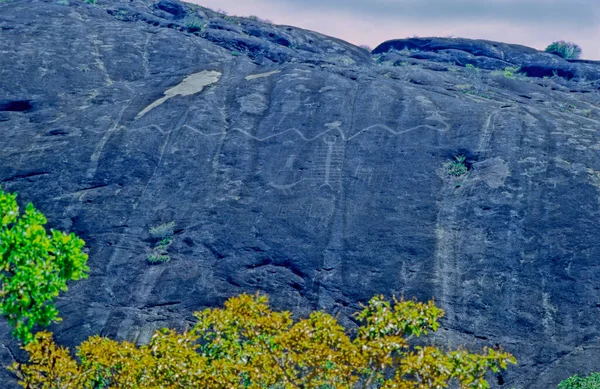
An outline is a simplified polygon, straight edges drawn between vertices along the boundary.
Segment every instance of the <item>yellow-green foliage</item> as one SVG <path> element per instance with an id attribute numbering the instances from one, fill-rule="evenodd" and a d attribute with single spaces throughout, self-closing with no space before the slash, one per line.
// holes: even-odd
<path id="1" fill-rule="evenodd" d="M 25 343 L 33 339 L 32 329 L 36 325 L 48 326 L 52 321 L 59 321 L 58 312 L 53 303 L 53 299 L 62 291 L 67 291 L 67 281 L 80 279 L 87 277 L 87 254 L 83 253 L 84 241 L 73 235 L 51 230 L 50 237 L 44 226 L 47 221 L 43 214 L 36 210 L 32 204 L 28 204 L 24 214 L 20 216 L 15 194 L 6 194 L 0 189 L 0 311 L 14 328 L 13 335 Z"/>
<path id="2" fill-rule="evenodd" d="M 183 334 L 167 329 L 157 331 L 148 345 L 138 347 L 128 342 L 118 342 L 95 335 L 77 347 L 77 360 L 65 349 L 55 345 L 47 332 L 38 333 L 35 341 L 23 347 L 29 354 L 29 363 L 15 364 L 10 368 L 19 376 L 21 387 L 42 389 L 119 388 L 173 389 L 178 388 L 217 388 L 286 389 L 297 388 L 334 389 L 366 388 L 407 389 L 446 388 L 453 382 L 464 388 L 489 388 L 484 376 L 490 370 L 496 372 L 516 362 L 511 354 L 495 349 L 485 349 L 480 355 L 463 350 L 448 351 L 435 347 L 411 347 L 408 342 L 409 338 L 437 330 L 443 311 L 430 302 L 426 304 L 413 301 L 395 300 L 391 303 L 380 297 L 374 297 L 357 317 L 364 324 L 350 336 L 334 317 L 322 312 L 314 312 L 306 319 L 294 321 L 290 312 L 274 312 L 269 308 L 267 297 L 243 295 L 227 300 L 224 309 L 209 309 L 195 313 L 198 322 Z"/>

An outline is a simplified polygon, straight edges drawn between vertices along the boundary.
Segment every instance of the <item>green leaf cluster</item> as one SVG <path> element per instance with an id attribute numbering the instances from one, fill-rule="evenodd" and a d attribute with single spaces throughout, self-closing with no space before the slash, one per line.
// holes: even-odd
<path id="1" fill-rule="evenodd" d="M 558 385 L 558 389 L 600 389 L 600 373 L 591 373 L 590 375 L 583 377 L 576 375 L 570 377 L 564 380 Z"/>
<path id="2" fill-rule="evenodd" d="M 27 205 L 24 214 L 20 215 L 15 194 L 7 194 L 0 190 L 0 312 L 14 329 L 13 335 L 26 344 L 33 339 L 32 329 L 37 325 L 46 326 L 52 322 L 61 321 L 52 300 L 67 289 L 67 281 L 76 280 L 87 277 L 87 254 L 83 253 L 84 241 L 73 234 L 67 234 L 54 230 L 47 232 L 44 226 L 47 221 L 44 215 L 35 209 L 31 203 Z"/>
<path id="3" fill-rule="evenodd" d="M 466 156 L 462 155 L 457 155 L 459 156 L 455 156 L 453 161 L 445 162 L 444 166 L 446 169 L 448 175 L 456 177 L 459 177 L 464 175 L 468 172 L 468 168 L 466 164 Z"/>
<path id="4" fill-rule="evenodd" d="M 137 346 L 129 342 L 120 342 L 97 336 L 91 337 L 78 347 L 74 359 L 67 349 L 57 346 L 48 332 L 37 333 L 35 341 L 23 347 L 29 353 L 29 363 L 15 363 L 11 368 L 24 388 L 49 388 L 74 389 L 86 388 L 159 389 L 167 388 L 262 389 L 297 389 L 301 388 L 338 389 L 423 389 L 457 387 L 465 389 L 487 389 L 486 373 L 506 369 L 508 363 L 516 363 L 513 356 L 498 349 L 484 349 L 482 353 L 471 353 L 463 349 L 450 350 L 429 346 L 414 347 L 409 344 L 409 339 L 437 330 L 443 311 L 430 302 L 423 303 L 395 299 L 391 302 L 375 296 L 356 317 L 364 324 L 353 332 L 346 331 L 334 317 L 323 312 L 313 312 L 308 318 L 294 321 L 290 312 L 277 312 L 270 310 L 266 295 L 243 295 L 228 299 L 223 309 L 209 309 L 194 313 L 197 321 L 191 329 L 181 333 L 168 329 L 158 330 L 148 345 Z"/>

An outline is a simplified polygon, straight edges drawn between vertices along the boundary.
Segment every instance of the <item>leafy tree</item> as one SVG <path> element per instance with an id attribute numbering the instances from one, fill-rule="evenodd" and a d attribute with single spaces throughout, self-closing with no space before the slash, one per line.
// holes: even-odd
<path id="1" fill-rule="evenodd" d="M 600 373 L 593 373 L 585 377 L 579 377 L 577 374 L 564 380 L 558 385 L 558 389 L 600 389 Z"/>
<path id="2" fill-rule="evenodd" d="M 51 230 L 49 237 L 44 225 L 47 221 L 43 214 L 36 210 L 31 203 L 27 205 L 24 214 L 20 216 L 15 194 L 7 194 L 0 190 L 0 311 L 14 329 L 13 335 L 25 343 L 30 342 L 33 338 L 32 330 L 35 325 L 48 326 L 52 321 L 60 321 L 53 299 L 62 291 L 67 291 L 67 280 L 75 280 L 87 277 L 87 255 L 81 251 L 85 242 L 74 235 Z"/>
<path id="3" fill-rule="evenodd" d="M 463 349 L 448 351 L 435 347 L 414 347 L 409 345 L 409 339 L 437 329 L 443 312 L 432 303 L 398 300 L 388 301 L 376 296 L 356 316 L 363 324 L 350 337 L 334 317 L 322 312 L 314 312 L 306 319 L 294 321 L 290 312 L 274 312 L 269 308 L 267 297 L 263 295 L 244 295 L 228 299 L 223 309 L 209 309 L 195 313 L 197 321 L 192 328 L 182 333 L 167 329 L 157 331 L 149 343 L 138 347 L 130 342 L 120 342 L 97 336 L 89 338 L 77 348 L 77 359 L 72 357 L 67 349 L 57 346 L 48 332 L 37 333 L 36 340 L 23 347 L 29 354 L 29 363 L 11 365 L 23 388 L 55 388 L 68 389 L 91 388 L 211 388 L 290 389 L 294 388 L 327 389 L 375 388 L 396 389 L 446 388 L 456 384 L 461 388 L 478 389 L 490 388 L 484 376 L 489 371 L 497 372 L 516 360 L 511 354 L 495 349 L 484 349 L 482 354 L 470 353 Z"/>

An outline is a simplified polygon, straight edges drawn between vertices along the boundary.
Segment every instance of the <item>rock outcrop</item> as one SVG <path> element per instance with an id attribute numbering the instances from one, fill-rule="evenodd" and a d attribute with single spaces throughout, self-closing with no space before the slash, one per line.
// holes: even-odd
<path id="1" fill-rule="evenodd" d="M 270 294 L 274 306 L 303 315 L 314 309 L 326 309 L 351 326 L 350 314 L 375 293 L 433 298 L 447 311 L 437 341 L 474 347 L 499 344 L 517 356 L 520 364 L 494 380 L 498 387 L 548 389 L 571 374 L 600 370 L 600 209 L 600 64 L 592 61 L 567 61 L 529 48 L 495 42 L 435 38 L 389 41 L 369 53 L 348 43 L 305 30 L 228 16 L 177 1 L 100 0 L 94 5 L 77 0 L 9 0 L 0 4 L 0 186 L 19 195 L 22 203 L 32 201 L 48 216 L 52 228 L 73 231 L 85 239 L 90 249 L 90 278 L 73 284 L 58 305 L 65 322 L 52 327 L 59 342 L 72 347 L 94 333 L 145 343 L 157 327 L 185 327 L 193 310 L 219 305 L 232 295 L 260 290 Z M 148 265 L 149 227 L 175 220 L 177 226 L 168 264 Z M 23 357 L 3 320 L 0 356 L 2 366 Z M 452 177 L 444 164 L 463 154 L 468 173 Z M 15 382 L 3 369 L 2 382 Z"/>

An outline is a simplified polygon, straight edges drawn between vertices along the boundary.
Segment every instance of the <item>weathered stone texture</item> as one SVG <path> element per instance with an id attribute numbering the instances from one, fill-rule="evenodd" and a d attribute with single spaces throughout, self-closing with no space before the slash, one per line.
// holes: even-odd
<path id="1" fill-rule="evenodd" d="M 59 303 L 64 322 L 52 328 L 59 342 L 72 346 L 94 333 L 145 342 L 154 329 L 165 326 L 184 328 L 193 310 L 219 305 L 231 295 L 259 290 L 269 293 L 276 308 L 292 309 L 298 316 L 323 307 L 351 325 L 348 316 L 373 294 L 414 296 L 420 299 L 434 298 L 447 312 L 438 341 L 475 347 L 501 344 L 521 362 L 502 377 L 503 387 L 548 389 L 570 374 L 600 369 L 599 315 L 600 291 L 600 123 L 599 64 L 589 61 L 569 62 L 527 48 L 494 42 L 441 39 L 399 41 L 377 49 L 374 55 L 345 42 L 300 29 L 229 17 L 173 1 L 103 1 L 93 6 L 74 0 L 67 6 L 48 0 L 10 0 L 0 4 L 0 184 L 6 190 L 19 193 L 22 203 L 33 201 L 49 218 L 51 227 L 77 232 L 90 247 L 90 278 L 73 284 Z M 151 267 L 145 260 L 150 247 L 149 226 L 172 221 L 178 223 L 169 263 Z M 506 66 L 532 66 L 562 77 L 507 77 L 493 72 Z M 2 321 L 1 363 L 23 357 Z M 466 154 L 469 173 L 456 179 L 447 175 L 443 163 Z M 203 22 L 204 30 L 189 34 L 185 22 L 192 16 Z M 466 69 L 469 62 L 482 70 Z"/>

